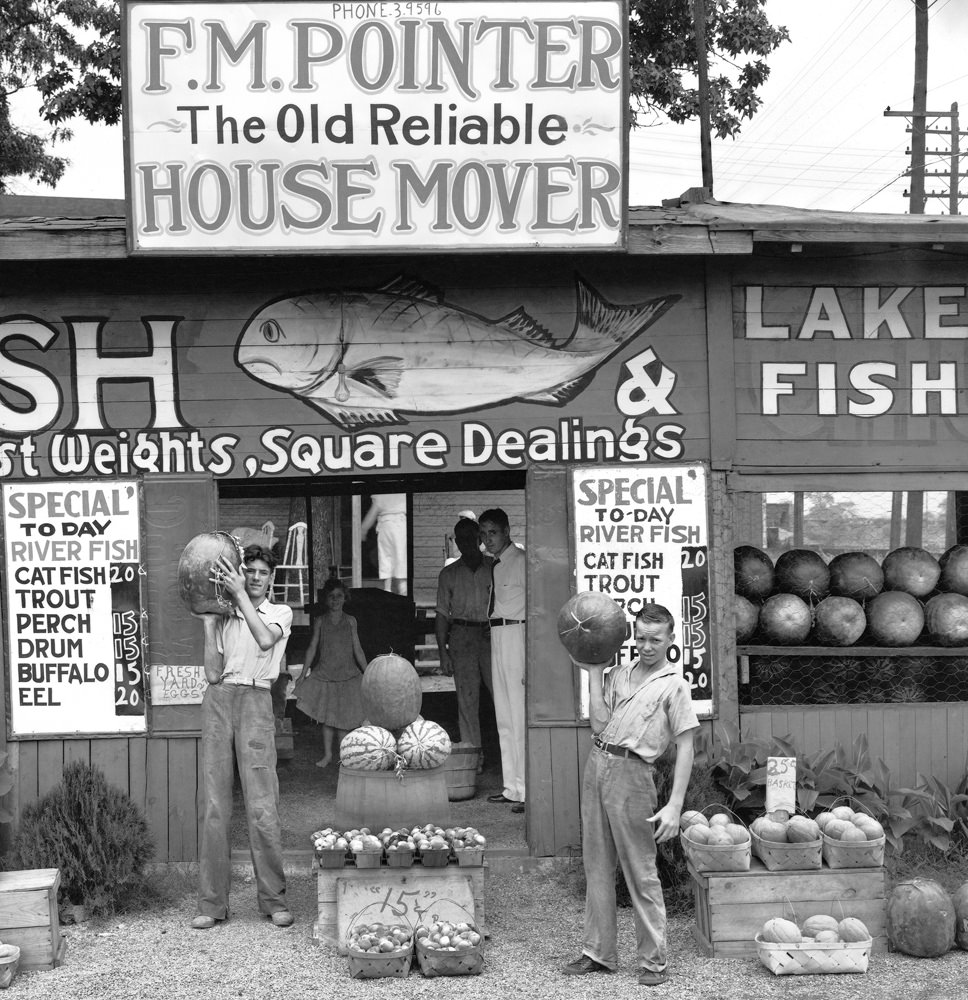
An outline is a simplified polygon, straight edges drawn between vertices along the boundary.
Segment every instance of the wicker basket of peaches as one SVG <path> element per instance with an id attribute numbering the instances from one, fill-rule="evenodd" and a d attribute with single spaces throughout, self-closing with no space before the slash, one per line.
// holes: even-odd
<path id="1" fill-rule="evenodd" d="M 687 810 L 680 816 L 680 842 L 687 858 L 696 870 L 701 872 L 718 871 L 749 871 L 751 856 L 751 840 L 749 831 L 727 807 L 720 805 L 707 806 L 702 810 Z"/>

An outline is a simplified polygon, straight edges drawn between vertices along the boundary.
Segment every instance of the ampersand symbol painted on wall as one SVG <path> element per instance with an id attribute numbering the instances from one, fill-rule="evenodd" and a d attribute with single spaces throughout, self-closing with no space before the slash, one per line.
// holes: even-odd
<path id="1" fill-rule="evenodd" d="M 623 363 L 630 376 L 619 383 L 616 393 L 616 404 L 621 413 L 627 416 L 639 417 L 650 413 L 672 415 L 679 412 L 669 400 L 678 378 L 677 373 L 660 361 L 651 347 Z"/>

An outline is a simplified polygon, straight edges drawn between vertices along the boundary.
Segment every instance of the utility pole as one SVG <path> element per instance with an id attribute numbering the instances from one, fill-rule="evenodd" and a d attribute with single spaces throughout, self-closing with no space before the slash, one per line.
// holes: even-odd
<path id="1" fill-rule="evenodd" d="M 700 145 L 702 172 L 702 186 L 710 198 L 713 196 L 713 175 L 711 145 L 711 133 L 708 79 L 708 63 L 705 28 L 706 24 L 705 0 L 692 0 L 693 18 L 697 49 L 697 66 L 700 130 Z"/>
<path id="2" fill-rule="evenodd" d="M 913 141 L 912 148 L 906 151 L 912 155 L 912 165 L 906 174 L 912 178 L 911 190 L 903 193 L 912 197 L 911 210 L 912 214 L 923 214 L 924 203 L 931 198 L 936 198 L 947 202 L 950 215 L 960 215 L 959 203 L 961 199 L 968 196 L 960 193 L 961 178 L 968 176 L 968 172 L 960 171 L 960 137 L 968 136 L 968 132 L 960 130 L 959 106 L 955 101 L 948 112 L 934 111 L 924 111 L 922 118 L 922 136 L 942 136 L 948 139 L 948 148 L 922 150 L 922 165 L 926 155 L 949 159 L 948 170 L 930 171 L 922 168 L 920 172 L 920 213 L 916 209 L 914 202 L 915 177 Z M 906 130 L 913 135 L 915 131 L 914 124 L 917 120 L 913 111 L 895 111 L 889 108 L 883 113 L 887 117 L 904 117 L 912 121 Z M 925 190 L 925 178 L 943 178 L 947 183 L 947 190 Z M 949 119 L 949 128 L 934 128 L 935 123 L 943 119 Z"/>
<path id="3" fill-rule="evenodd" d="M 915 47 L 911 158 L 910 214 L 924 214 L 925 194 L 925 118 L 927 83 L 928 51 L 928 0 L 914 0 L 915 10 Z"/>

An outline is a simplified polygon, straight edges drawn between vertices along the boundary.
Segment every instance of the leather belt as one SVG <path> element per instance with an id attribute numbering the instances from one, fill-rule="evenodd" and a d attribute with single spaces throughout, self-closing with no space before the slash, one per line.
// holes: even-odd
<path id="1" fill-rule="evenodd" d="M 633 759 L 648 764 L 643 758 L 633 751 L 625 747 L 602 742 L 598 737 L 594 737 L 593 740 L 595 746 L 599 749 L 611 755 Z"/>
<path id="2" fill-rule="evenodd" d="M 252 687 L 250 688 L 270 690 L 272 685 L 258 683 L 256 680 L 246 680 L 232 676 L 222 678 L 222 683 L 229 686 Z"/>
<path id="3" fill-rule="evenodd" d="M 525 620 L 518 620 L 499 618 L 491 618 L 488 622 L 491 628 L 498 627 L 525 624 Z"/>
<path id="4" fill-rule="evenodd" d="M 488 621 L 479 621 L 455 618 L 451 620 L 451 624 L 467 627 L 483 628 L 488 626 Z"/>

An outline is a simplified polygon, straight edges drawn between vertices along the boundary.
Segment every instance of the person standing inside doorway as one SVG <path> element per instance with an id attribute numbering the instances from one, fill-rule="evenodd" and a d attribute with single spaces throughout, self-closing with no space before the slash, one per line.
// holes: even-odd
<path id="1" fill-rule="evenodd" d="M 524 549 L 512 541 L 507 513 L 499 507 L 483 511 L 480 518 L 481 539 L 488 554 L 493 557 L 491 597 L 488 614 L 491 638 L 492 689 L 502 761 L 503 789 L 501 793 L 487 797 L 490 802 L 511 804 L 512 812 L 524 812 L 526 799 L 525 778 L 526 765 L 525 746 L 525 671 L 526 567 Z"/>
<path id="2" fill-rule="evenodd" d="M 479 711 L 481 682 L 493 694 L 491 679 L 491 647 L 488 623 L 488 608 L 491 580 L 491 559 L 479 550 L 480 526 L 476 521 L 462 516 L 454 528 L 454 538 L 460 553 L 459 559 L 446 565 L 439 573 L 435 626 L 440 665 L 446 675 L 453 675 L 457 698 L 461 741 L 478 748 L 482 747 Z"/>
<path id="3" fill-rule="evenodd" d="M 271 686 L 278 675 L 292 625 L 293 610 L 287 605 L 270 603 L 269 597 L 276 561 L 270 550 L 253 544 L 244 550 L 241 568 L 235 568 L 224 555 L 215 565 L 212 580 L 225 588 L 235 606 L 229 615 L 200 614 L 204 631 L 204 670 L 208 684 L 202 703 L 202 788 L 198 910 L 190 926 L 204 931 L 227 919 L 231 869 L 230 843 L 234 773 L 236 761 L 241 781 L 259 908 L 277 927 L 288 927 L 294 922 L 285 898 L 286 884 L 283 867 L 281 824 L 278 812 L 279 793 Z"/>
<path id="4" fill-rule="evenodd" d="M 403 493 L 393 494 L 376 494 L 371 497 L 371 504 L 361 524 L 361 532 L 364 537 L 375 526 L 377 537 L 378 572 L 385 590 L 406 596 L 408 587 L 407 528 L 407 495 Z"/>

